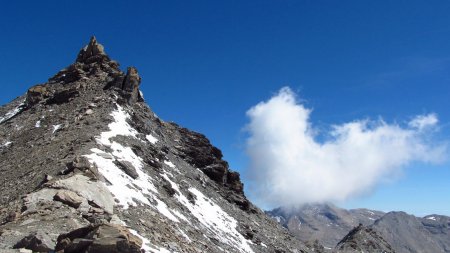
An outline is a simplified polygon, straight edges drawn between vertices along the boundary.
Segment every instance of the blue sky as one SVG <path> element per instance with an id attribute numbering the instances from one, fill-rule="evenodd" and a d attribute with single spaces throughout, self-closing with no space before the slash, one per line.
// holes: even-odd
<path id="1" fill-rule="evenodd" d="M 403 124 L 419 114 L 437 113 L 440 122 L 437 137 L 441 141 L 450 140 L 450 15 L 450 1 L 278 1 L 133 1 L 9 1 L 2 4 L 3 13 L 0 17 L 0 29 L 3 35 L 0 45 L 0 72 L 3 90 L 0 94 L 0 104 L 6 103 L 25 92 L 28 87 L 45 81 L 56 72 L 73 62 L 77 53 L 93 33 L 105 47 L 108 54 L 120 62 L 123 69 L 130 65 L 137 67 L 143 79 L 142 89 L 149 104 L 159 116 L 205 134 L 221 149 L 233 168 L 243 174 L 246 184 L 251 184 L 247 178 L 248 159 L 245 153 L 246 133 L 242 130 L 249 120 L 245 112 L 261 101 L 267 101 L 283 87 L 288 85 L 296 93 L 304 106 L 313 110 L 310 120 L 317 130 L 326 132 L 333 125 L 361 119 L 382 117 L 386 122 Z M 437 165 L 414 163 L 407 167 L 394 182 L 382 183 L 365 196 L 338 204 L 348 207 L 365 207 L 383 210 L 403 210 L 420 215 L 431 213 L 450 214 L 450 170 L 448 161 Z"/>

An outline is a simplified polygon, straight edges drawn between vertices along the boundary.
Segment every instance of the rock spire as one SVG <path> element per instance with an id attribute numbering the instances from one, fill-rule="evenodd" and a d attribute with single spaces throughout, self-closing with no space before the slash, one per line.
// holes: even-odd
<path id="1" fill-rule="evenodd" d="M 77 57 L 76 62 L 84 63 L 88 63 L 97 62 L 100 60 L 110 60 L 106 53 L 105 53 L 103 45 L 97 42 L 96 37 L 92 36 L 88 45 L 87 45 L 82 49 L 80 51 Z"/>

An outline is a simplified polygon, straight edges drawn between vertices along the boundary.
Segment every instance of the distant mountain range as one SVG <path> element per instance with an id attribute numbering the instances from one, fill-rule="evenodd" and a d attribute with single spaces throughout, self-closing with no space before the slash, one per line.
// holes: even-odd
<path id="1" fill-rule="evenodd" d="M 279 208 L 266 212 L 272 217 L 302 241 L 317 241 L 324 246 L 324 251 L 335 251 L 350 252 L 356 248 L 356 252 L 389 252 L 389 249 L 398 253 L 443 252 L 450 252 L 450 217 L 439 215 L 429 215 L 422 218 L 407 214 L 403 212 L 384 212 L 366 209 L 354 209 L 348 210 L 337 207 L 331 204 L 309 204 L 295 209 Z M 365 246 L 363 241 L 370 241 L 378 245 L 377 250 L 370 249 L 370 244 Z"/>

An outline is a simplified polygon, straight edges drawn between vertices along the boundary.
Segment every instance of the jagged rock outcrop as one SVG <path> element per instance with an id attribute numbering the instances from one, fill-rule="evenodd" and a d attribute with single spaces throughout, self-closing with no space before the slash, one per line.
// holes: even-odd
<path id="1" fill-rule="evenodd" d="M 0 108 L 0 192 L 0 250 L 11 250 L 15 246 L 36 249 L 41 246 L 66 252 L 137 252 L 141 249 L 147 252 L 309 252 L 312 251 L 246 199 L 239 174 L 230 170 L 219 149 L 213 146 L 205 136 L 159 119 L 144 102 L 139 90 L 141 80 L 136 69 L 130 66 L 126 74 L 120 70 L 118 63 L 110 59 L 103 48 L 93 36 L 87 46 L 82 49 L 74 63 L 60 71 L 47 82 L 33 87 L 24 95 Z"/>
<path id="2" fill-rule="evenodd" d="M 96 39 L 95 36 L 92 36 L 89 43 L 80 51 L 77 57 L 76 62 L 88 64 L 96 62 L 109 61 L 110 61 L 109 57 L 105 53 L 103 45 L 99 44 Z"/>
<path id="3" fill-rule="evenodd" d="M 381 253 L 395 253 L 390 244 L 383 239 L 378 233 L 371 228 L 365 227 L 361 224 L 352 230 L 337 244 L 335 251 L 337 253 L 358 253 L 362 252 Z"/>

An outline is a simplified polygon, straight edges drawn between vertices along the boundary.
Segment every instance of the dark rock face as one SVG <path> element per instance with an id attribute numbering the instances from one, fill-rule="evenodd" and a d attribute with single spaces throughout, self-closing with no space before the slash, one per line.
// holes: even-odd
<path id="1" fill-rule="evenodd" d="M 390 244 L 383 239 L 378 233 L 371 228 L 364 227 L 361 223 L 360 225 L 349 232 L 338 244 L 336 248 L 335 252 L 339 253 L 362 252 L 366 252 L 393 253 L 395 252 L 392 248 Z"/>
<path id="2" fill-rule="evenodd" d="M 225 198 L 229 201 L 238 205 L 242 209 L 246 211 L 251 211 L 255 209 L 245 197 L 243 193 L 243 185 L 240 180 L 240 176 L 238 172 L 230 171 L 228 163 L 222 159 L 223 156 L 221 151 L 212 145 L 204 135 L 190 131 L 175 124 L 171 124 L 180 132 L 181 137 L 179 141 L 182 145 L 175 146 L 179 156 L 195 167 L 200 169 L 202 171 L 211 179 L 221 186 L 225 186 L 227 190 L 223 196 Z"/>
<path id="3" fill-rule="evenodd" d="M 122 90 L 126 92 L 125 93 L 127 96 L 127 100 L 129 104 L 132 104 L 136 102 L 141 99 L 139 91 L 139 87 L 141 80 L 141 78 L 138 73 L 136 68 L 132 67 L 127 68 L 127 73 L 124 79 Z"/>
<path id="4" fill-rule="evenodd" d="M 143 101 L 139 89 L 141 80 L 135 68 L 130 67 L 126 74 L 120 70 L 118 63 L 109 58 L 100 44 L 93 38 L 80 52 L 75 63 L 60 71 L 46 83 L 33 87 L 24 95 L 6 105 L 0 107 L 0 189 L 0 251 L 11 250 L 13 246 L 33 248 L 44 246 L 62 252 L 217 252 L 311 252 L 311 250 L 248 201 L 243 192 L 243 186 L 238 173 L 230 170 L 219 149 L 213 146 L 205 136 L 159 119 Z M 47 237 L 36 235 L 36 228 Z"/>

